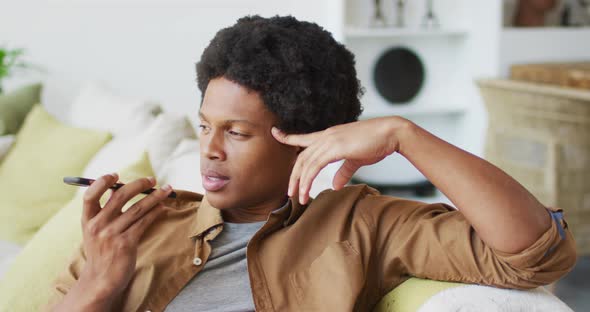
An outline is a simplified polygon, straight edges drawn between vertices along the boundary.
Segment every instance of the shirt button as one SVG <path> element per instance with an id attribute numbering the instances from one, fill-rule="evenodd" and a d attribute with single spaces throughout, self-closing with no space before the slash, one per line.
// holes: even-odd
<path id="1" fill-rule="evenodd" d="M 201 258 L 197 257 L 193 259 L 193 264 L 196 266 L 198 266 L 202 264 L 202 262 Z"/>

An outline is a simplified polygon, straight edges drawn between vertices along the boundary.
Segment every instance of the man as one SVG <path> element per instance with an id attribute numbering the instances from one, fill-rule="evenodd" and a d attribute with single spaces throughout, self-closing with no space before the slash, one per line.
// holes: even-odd
<path id="1" fill-rule="evenodd" d="M 356 77 L 353 55 L 317 25 L 286 17 L 263 18 L 255 16 L 240 19 L 234 26 L 221 30 L 205 50 L 197 67 L 198 83 L 203 95 L 200 111 L 201 172 L 206 196 L 178 190 L 179 199 L 166 199 L 172 187 L 166 185 L 122 213 L 120 208 L 132 197 L 157 183 L 152 179 L 138 179 L 115 191 L 104 208 L 97 201 L 118 178 L 116 174 L 104 176 L 86 190 L 82 222 L 84 241 L 76 258 L 55 284 L 56 294 L 51 303 L 54 311 L 148 311 L 324 311 L 370 311 L 382 296 L 411 276 L 515 288 L 530 288 L 550 283 L 567 273 L 575 263 L 576 255 L 573 239 L 559 210 L 547 209 L 519 184 L 493 165 L 445 142 L 407 120 L 397 116 L 359 121 L 361 89 Z M 365 185 L 345 186 L 358 167 L 375 163 L 396 152 L 407 158 L 457 206 L 459 212 L 444 204 L 426 204 L 378 194 Z M 333 188 L 312 199 L 307 194 L 320 168 L 339 160 L 345 161 L 333 180 Z"/>

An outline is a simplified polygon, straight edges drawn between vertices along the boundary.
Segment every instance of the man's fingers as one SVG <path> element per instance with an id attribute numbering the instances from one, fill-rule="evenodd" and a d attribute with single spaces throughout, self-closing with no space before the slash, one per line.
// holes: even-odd
<path id="1" fill-rule="evenodd" d="M 163 213 L 164 213 L 166 208 L 163 204 L 159 203 L 145 214 L 145 215 L 130 226 L 123 234 L 125 236 L 130 240 L 136 244 L 140 240 L 142 236 L 151 224 Z"/>
<path id="2" fill-rule="evenodd" d="M 319 173 L 321 169 L 320 165 L 314 165 L 313 167 L 305 170 L 300 180 L 299 187 L 299 202 L 302 204 L 306 204 L 309 198 L 309 192 L 313 184 L 313 182 Z"/>
<path id="3" fill-rule="evenodd" d="M 113 232 L 118 233 L 122 233 L 133 224 L 146 215 L 150 211 L 164 200 L 165 200 L 172 190 L 172 189 L 168 184 L 147 196 L 133 205 L 120 216 L 114 220 L 111 225 Z"/>
<path id="4" fill-rule="evenodd" d="M 346 160 L 336 173 L 333 180 L 333 186 L 335 190 L 339 190 L 344 187 L 345 184 L 349 182 L 353 175 L 361 166 L 350 161 Z"/>
<path id="5" fill-rule="evenodd" d="M 100 203 L 100 199 L 107 190 L 118 181 L 118 176 L 115 172 L 111 174 L 105 175 L 99 178 L 92 183 L 85 192 L 83 198 L 83 203 L 82 224 L 86 224 L 89 220 L 96 216 L 101 210 Z"/>
<path id="6" fill-rule="evenodd" d="M 103 208 L 99 217 L 101 217 L 101 223 L 104 224 L 108 223 L 108 222 L 121 214 L 121 210 L 123 207 L 129 200 L 142 192 L 151 188 L 156 184 L 156 180 L 152 177 L 147 178 L 141 178 L 131 182 L 125 185 L 119 189 L 114 192 L 107 202 Z"/>
<path id="7" fill-rule="evenodd" d="M 289 184 L 288 192 L 288 196 L 291 197 L 298 191 L 299 185 L 300 176 L 304 165 L 306 161 L 307 157 L 309 157 L 312 151 L 310 149 L 306 149 L 297 156 L 296 162 L 291 173 Z"/>
<path id="8" fill-rule="evenodd" d="M 319 136 L 323 131 L 316 132 L 307 134 L 286 134 L 274 126 L 271 131 L 274 138 L 278 141 L 284 144 L 294 146 L 307 147 L 311 145 Z"/>
<path id="9" fill-rule="evenodd" d="M 309 192 L 311 189 L 313 182 L 321 170 L 326 166 L 332 161 L 330 154 L 330 149 L 327 144 L 316 149 L 311 156 L 307 159 L 303 165 L 303 167 L 299 181 L 299 200 L 301 204 L 306 204 L 309 198 Z"/>

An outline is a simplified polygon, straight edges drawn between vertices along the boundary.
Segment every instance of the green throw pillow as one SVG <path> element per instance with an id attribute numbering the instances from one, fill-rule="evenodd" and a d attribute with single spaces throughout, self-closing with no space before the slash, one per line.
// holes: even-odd
<path id="1" fill-rule="evenodd" d="M 64 176 L 75 176 L 80 175 L 88 162 L 111 137 L 109 133 L 85 129 L 80 129 L 65 125 L 56 120 L 39 105 L 36 105 L 27 116 L 13 146 L 6 157 L 0 165 L 0 239 L 22 244 L 26 243 L 51 216 L 74 196 L 76 188 L 64 188 L 62 180 Z"/>
<path id="2" fill-rule="evenodd" d="M 415 312 L 430 298 L 436 294 L 446 289 L 457 287 L 464 284 L 459 283 L 445 282 L 429 280 L 417 278 L 411 278 L 395 288 L 381 299 L 381 300 L 373 310 L 373 312 Z"/>
<path id="3" fill-rule="evenodd" d="M 40 103 L 41 92 L 42 88 L 41 84 L 33 84 L 35 85 L 26 86 L 6 94 L 0 94 L 0 135 L 12 134 L 16 134 L 20 128 L 26 116 L 35 104 Z"/>
<path id="4" fill-rule="evenodd" d="M 83 192 L 80 192 L 64 207 L 49 220 L 28 243 L 19 254 L 0 282 L 0 311 L 37 311 L 48 302 L 52 293 L 53 282 L 59 273 L 66 269 L 72 256 L 82 241 L 81 220 Z M 122 182 L 128 182 L 141 177 L 154 176 L 149 159 L 146 152 L 140 160 L 118 173 Z M 125 206 L 124 210 L 145 196 L 139 194 Z M 63 184 L 60 186 L 65 189 L 76 189 L 76 187 Z M 106 202 L 108 191 L 102 199 L 103 204 Z"/>

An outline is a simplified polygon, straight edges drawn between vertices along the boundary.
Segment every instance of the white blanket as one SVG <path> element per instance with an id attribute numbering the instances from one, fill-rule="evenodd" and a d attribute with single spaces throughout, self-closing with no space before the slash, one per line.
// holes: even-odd
<path id="1" fill-rule="evenodd" d="M 482 312 L 507 312 L 516 311 L 520 312 L 524 311 L 547 312 L 572 312 L 573 310 L 555 296 L 542 287 L 526 291 L 501 289 L 492 287 L 473 285 L 466 285 L 453 288 L 447 289 L 433 296 L 421 306 L 418 312 L 454 312 L 458 311 L 467 312 L 473 311 Z"/>

